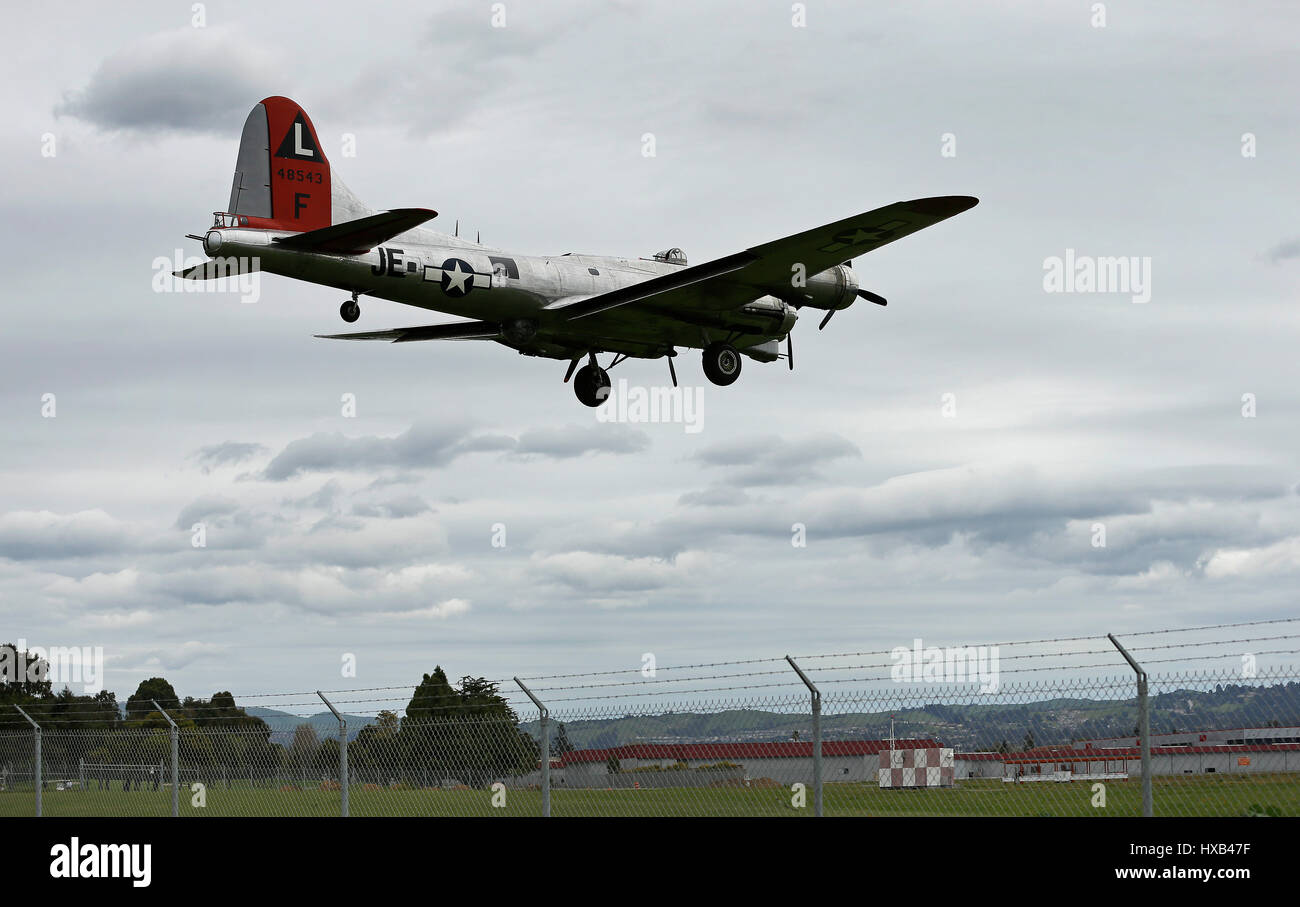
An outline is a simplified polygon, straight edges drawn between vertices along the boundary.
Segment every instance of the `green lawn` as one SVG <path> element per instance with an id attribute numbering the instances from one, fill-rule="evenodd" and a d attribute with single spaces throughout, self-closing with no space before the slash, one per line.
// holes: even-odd
<path id="1" fill-rule="evenodd" d="M 952 789 L 884 790 L 863 784 L 831 783 L 824 788 L 825 813 L 830 816 L 1140 816 L 1141 786 L 1136 780 L 1107 782 L 1105 808 L 1093 807 L 1091 782 L 1009 784 L 996 780 L 962 780 Z M 812 814 L 811 789 L 804 809 L 792 807 L 790 790 L 783 788 L 680 788 L 656 790 L 554 790 L 551 797 L 554 816 L 795 816 Z M 1154 785 L 1155 814 L 1171 816 L 1243 816 L 1255 805 L 1289 816 L 1300 816 L 1300 775 L 1260 774 L 1157 778 Z M 541 793 L 535 790 L 509 790 L 504 808 L 493 807 L 490 790 L 353 790 L 349 793 L 352 816 L 539 816 Z M 206 808 L 194 808 L 188 790 L 181 797 L 181 815 L 240 816 L 338 816 L 340 799 L 338 791 L 209 788 Z M 45 816 L 169 816 L 169 791 L 46 791 L 43 798 Z M 34 813 L 34 791 L 0 791 L 0 816 L 28 816 Z"/>

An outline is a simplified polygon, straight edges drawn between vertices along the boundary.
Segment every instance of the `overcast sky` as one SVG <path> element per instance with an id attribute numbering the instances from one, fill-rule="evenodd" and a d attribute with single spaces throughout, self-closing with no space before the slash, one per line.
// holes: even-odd
<path id="1" fill-rule="evenodd" d="M 1300 565 L 1297 162 L 1300 8 L 1290 3 L 1107 3 L 1103 28 L 1089 3 L 807 3 L 806 28 L 792 25 L 791 3 L 505 2 L 505 28 L 492 27 L 492 4 L 208 3 L 198 28 L 189 3 L 37 4 L 11 10 L 0 92 L 6 108 L 1 240 L 8 282 L 0 348 L 0 636 L 40 645 L 103 645 L 118 696 L 160 673 L 184 695 L 416 683 L 433 666 L 491 677 L 637 667 L 650 651 L 661 665 L 806 653 L 1093 634 L 1293 616 Z M 861 280 L 891 304 L 854 306 L 819 334 L 810 310 L 795 331 L 796 370 L 748 361 L 737 385 L 708 386 L 695 351 L 677 360 L 683 383 L 704 386 L 701 432 L 675 424 L 601 424 L 561 382 L 564 366 L 485 343 L 339 344 L 311 337 L 341 329 L 338 291 L 267 276 L 253 305 L 232 294 L 155 292 L 154 259 L 201 253 L 192 240 L 226 204 L 242 120 L 259 99 L 292 96 L 311 116 L 336 172 L 371 207 L 427 206 L 493 245 L 531 255 L 572 251 L 637 256 L 680 245 L 696 263 L 908 197 L 969 193 L 979 207 L 856 261 Z M 1044 262 L 1073 254 L 1150 258 L 1150 302 L 1134 304 L 1127 293 L 1045 293 Z M 438 320 L 395 303 L 364 301 L 360 330 Z M 665 383 L 665 362 L 629 360 L 611 374 L 638 385 Z M 344 652 L 357 656 L 356 680 L 339 677 Z M 191 546 L 193 523 L 206 523 L 206 548 Z M 807 547 L 792 546 L 792 524 L 806 525 Z"/>

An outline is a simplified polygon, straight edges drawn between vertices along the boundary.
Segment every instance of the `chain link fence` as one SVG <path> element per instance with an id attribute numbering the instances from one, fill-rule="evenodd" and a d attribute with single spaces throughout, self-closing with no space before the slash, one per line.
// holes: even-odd
<path id="1" fill-rule="evenodd" d="M 0 729 L 0 815 L 103 816 L 493 816 L 1254 816 L 1300 815 L 1300 673 L 1279 667 L 1252 673 L 1201 670 L 1175 674 L 1026 680 L 1007 683 L 892 682 L 880 689 L 831 689 L 835 678 L 806 677 L 805 689 L 758 696 L 759 681 L 730 699 L 688 698 L 632 684 L 636 705 L 619 705 L 584 683 L 562 688 L 573 698 L 552 712 L 538 690 L 522 701 L 530 707 L 488 715 L 444 709 L 438 715 L 381 713 L 376 720 L 339 715 L 337 732 L 323 733 L 305 722 L 279 738 L 257 718 L 227 727 L 166 719 L 150 727 Z M 1144 709 L 1151 732 L 1141 735 Z"/>

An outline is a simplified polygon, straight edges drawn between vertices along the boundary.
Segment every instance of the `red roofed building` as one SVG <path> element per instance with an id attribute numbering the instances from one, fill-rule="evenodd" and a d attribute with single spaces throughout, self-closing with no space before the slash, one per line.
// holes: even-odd
<path id="1" fill-rule="evenodd" d="M 956 778 L 1005 778 L 1009 780 L 1038 779 L 1047 775 L 1065 781 L 1064 773 L 1069 773 L 1070 779 L 1097 775 L 1141 777 L 1140 747 L 1135 746 L 1123 747 L 1077 746 L 1069 748 L 1007 753 L 956 753 Z M 1193 746 L 1189 745 L 1151 747 L 1152 776 L 1169 775 L 1300 772 L 1300 743 L 1257 744 Z"/>
<path id="2" fill-rule="evenodd" d="M 655 744 L 629 744 L 612 748 L 577 750 L 565 753 L 561 759 L 563 786 L 569 787 L 624 787 L 705 786 L 722 781 L 737 783 L 766 779 L 785 785 L 812 781 L 812 741 Z M 823 781 L 876 781 L 880 751 L 891 748 L 888 740 L 829 740 L 822 743 Z M 940 746 L 935 740 L 895 740 L 895 749 L 914 749 Z M 700 772 L 705 765 L 716 768 Z M 609 771 L 616 766 L 617 775 Z"/>

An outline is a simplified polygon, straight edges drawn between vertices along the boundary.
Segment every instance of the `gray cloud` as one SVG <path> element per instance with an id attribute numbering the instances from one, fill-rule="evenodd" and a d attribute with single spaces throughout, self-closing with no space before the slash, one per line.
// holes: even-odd
<path id="1" fill-rule="evenodd" d="M 331 479 L 319 487 L 316 491 L 302 497 L 294 499 L 286 499 L 284 503 L 288 506 L 299 508 L 326 509 L 327 510 L 333 508 L 336 502 L 344 493 L 341 483 L 335 479 Z"/>
<path id="2" fill-rule="evenodd" d="M 1282 242 L 1272 248 L 1265 253 L 1265 257 L 1271 262 L 1275 264 L 1285 261 L 1300 258 L 1300 239 L 1295 239 Z"/>
<path id="3" fill-rule="evenodd" d="M 267 465 L 263 477 L 275 481 L 283 481 L 303 473 L 336 470 L 373 470 L 378 468 L 429 469 L 444 467 L 463 455 L 485 452 L 512 452 L 524 456 L 566 459 L 589 453 L 634 453 L 645 449 L 650 443 L 645 434 L 620 425 L 528 430 L 518 438 L 497 434 L 475 434 L 463 423 L 425 423 L 415 424 L 402 434 L 390 438 L 374 436 L 349 437 L 339 433 L 320 433 L 290 442 Z"/>
<path id="4" fill-rule="evenodd" d="M 58 514 L 47 511 L 8 512 L 0 516 L 0 557 L 17 560 L 77 558 L 124 552 L 132 547 L 131 534 L 127 525 L 101 510 L 91 510 L 69 514 Z"/>
<path id="5" fill-rule="evenodd" d="M 707 507 L 726 506 L 736 506 L 751 502 L 750 498 L 743 489 L 736 487 L 713 486 L 702 490 L 684 493 L 678 498 L 678 503 L 687 506 L 703 506 Z"/>
<path id="6" fill-rule="evenodd" d="M 536 456 L 564 459 L 578 457 L 590 453 L 633 454 L 650 448 L 651 440 L 645 432 L 619 424 L 580 426 L 570 424 L 560 428 L 542 428 L 528 430 L 520 435 L 515 453 L 521 456 Z"/>
<path id="7" fill-rule="evenodd" d="M 838 435 L 825 434 L 792 441 L 774 435 L 742 438 L 706 447 L 694 455 L 696 459 L 708 465 L 725 469 L 720 481 L 740 486 L 789 484 L 818 477 L 820 466 L 844 458 L 861 458 L 861 453 L 857 446 Z"/>
<path id="8" fill-rule="evenodd" d="M 191 456 L 207 470 L 214 467 L 238 464 L 268 452 L 268 448 L 262 443 L 227 441 L 222 443 L 201 447 Z"/>
<path id="9" fill-rule="evenodd" d="M 104 60 L 84 87 L 67 92 L 54 113 L 77 117 L 103 129 L 153 133 L 173 131 L 235 133 L 252 104 L 271 93 L 266 87 L 275 84 L 269 55 L 258 50 L 254 39 L 244 30 L 216 26 L 201 28 L 184 28 L 148 36 Z"/>
<path id="10" fill-rule="evenodd" d="M 408 518 L 432 511 L 430 505 L 417 495 L 408 495 L 376 504 L 364 503 L 353 504 L 352 512 L 356 515 L 364 517 L 378 517 L 396 519 Z"/>
<path id="11" fill-rule="evenodd" d="M 174 524 L 176 528 L 188 530 L 196 523 L 208 517 L 227 515 L 236 512 L 239 508 L 238 502 L 232 499 L 220 496 L 204 496 L 193 501 L 181 510 Z"/>
<path id="12" fill-rule="evenodd" d="M 513 449 L 515 440 L 498 436 L 470 435 L 465 425 L 448 423 L 422 423 L 413 426 L 399 436 L 389 438 L 374 436 L 349 437 L 339 433 L 317 433 L 291 442 L 275 455 L 264 470 L 264 477 L 281 482 L 305 472 L 386 468 L 424 469 L 445 466 L 458 457 L 471 452 Z"/>

